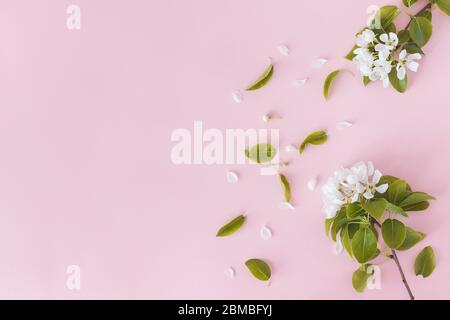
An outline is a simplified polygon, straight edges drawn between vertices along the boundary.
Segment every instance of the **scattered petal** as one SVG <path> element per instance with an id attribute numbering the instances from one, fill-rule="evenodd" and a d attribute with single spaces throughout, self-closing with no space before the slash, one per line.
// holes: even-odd
<path id="1" fill-rule="evenodd" d="M 243 100 L 243 95 L 241 91 L 239 90 L 234 90 L 232 93 L 232 97 L 234 101 L 234 102 L 239 103 L 241 103 Z"/>
<path id="2" fill-rule="evenodd" d="M 314 191 L 317 185 L 317 177 L 314 177 L 312 178 L 307 182 L 307 186 L 308 190 L 313 191 Z"/>
<path id="3" fill-rule="evenodd" d="M 297 151 L 297 147 L 293 145 L 289 145 L 285 146 L 285 151 L 289 153 L 290 152 Z"/>
<path id="4" fill-rule="evenodd" d="M 269 114 L 266 114 L 262 116 L 263 123 L 264 122 L 266 123 L 270 121 L 271 117 Z"/>
<path id="5" fill-rule="evenodd" d="M 337 123 L 336 127 L 341 130 L 352 127 L 353 125 L 353 123 L 347 121 L 344 121 Z"/>
<path id="6" fill-rule="evenodd" d="M 239 179 L 238 174 L 236 172 L 232 171 L 228 171 L 227 174 L 227 181 L 231 184 L 237 183 Z"/>
<path id="7" fill-rule="evenodd" d="M 288 202 L 282 202 L 279 204 L 279 208 L 282 209 L 287 209 L 292 210 L 296 209 L 292 206 L 292 204 Z"/>
<path id="8" fill-rule="evenodd" d="M 229 267 L 224 270 L 224 274 L 229 278 L 231 279 L 235 277 L 235 270 L 231 267 Z"/>
<path id="9" fill-rule="evenodd" d="M 270 240 L 272 237 L 272 233 L 271 229 L 266 226 L 263 226 L 260 231 L 260 235 L 262 239 L 266 240 Z"/>
<path id="10" fill-rule="evenodd" d="M 340 255 L 343 251 L 343 246 L 339 238 L 337 238 L 335 243 L 333 245 L 333 252 L 336 256 Z"/>
<path id="11" fill-rule="evenodd" d="M 278 47 L 279 52 L 284 56 L 289 56 L 290 51 L 288 47 L 284 44 L 280 44 Z"/>
<path id="12" fill-rule="evenodd" d="M 318 69 L 322 67 L 325 63 L 327 63 L 328 60 L 323 58 L 318 58 L 320 59 L 317 59 L 313 61 L 312 62 L 311 66 L 316 69 Z"/>
<path id="13" fill-rule="evenodd" d="M 292 85 L 295 86 L 299 87 L 305 85 L 308 80 L 307 78 L 303 79 L 296 79 L 292 81 Z"/>

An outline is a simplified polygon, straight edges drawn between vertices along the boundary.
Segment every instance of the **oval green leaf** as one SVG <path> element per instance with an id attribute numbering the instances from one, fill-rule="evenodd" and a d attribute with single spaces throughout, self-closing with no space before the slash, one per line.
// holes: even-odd
<path id="1" fill-rule="evenodd" d="M 436 0 L 436 2 L 441 11 L 442 11 L 448 15 L 449 17 L 450 15 L 450 0 Z"/>
<path id="2" fill-rule="evenodd" d="M 315 145 L 319 145 L 323 144 L 327 141 L 328 137 L 325 131 L 317 131 L 307 136 L 304 141 L 300 144 L 299 150 L 300 154 L 302 154 L 306 147 L 306 146 L 310 144 Z"/>
<path id="3" fill-rule="evenodd" d="M 362 293 L 365 289 L 367 285 L 367 283 L 369 279 L 372 275 L 374 273 L 369 273 L 368 270 L 368 266 L 369 268 L 370 264 L 365 264 L 361 266 L 353 273 L 352 280 L 352 284 L 354 288 L 357 292 Z"/>
<path id="4" fill-rule="evenodd" d="M 353 237 L 352 242 L 352 251 L 354 256 L 359 263 L 364 263 L 370 260 L 374 255 L 377 251 L 377 238 L 374 232 L 369 228 L 364 227 L 358 230 Z"/>
<path id="5" fill-rule="evenodd" d="M 410 36 L 413 41 L 420 47 L 423 47 L 429 40 L 432 34 L 432 24 L 427 18 L 423 17 L 413 17 L 411 21 L 411 23 L 408 30 L 409 30 Z"/>
<path id="6" fill-rule="evenodd" d="M 218 237 L 225 237 L 230 235 L 236 232 L 244 223 L 246 219 L 244 215 L 240 215 L 229 222 L 219 229 L 219 230 L 216 235 Z"/>
<path id="7" fill-rule="evenodd" d="M 422 211 L 426 210 L 429 206 L 429 202 L 427 201 L 423 201 L 425 202 L 421 202 L 411 205 L 405 206 L 403 207 L 404 211 L 410 212 L 411 211 Z"/>
<path id="8" fill-rule="evenodd" d="M 341 243 L 350 256 L 351 257 L 353 256 L 352 252 L 351 243 L 351 238 L 349 232 L 349 224 L 346 225 L 341 229 L 340 234 Z"/>
<path id="9" fill-rule="evenodd" d="M 250 150 L 246 148 L 245 153 L 246 157 L 253 161 L 257 163 L 263 163 L 270 162 L 275 156 L 277 151 L 276 150 L 271 144 L 255 144 Z"/>
<path id="10" fill-rule="evenodd" d="M 381 198 L 380 199 L 376 199 L 370 200 L 365 203 L 362 203 L 362 207 L 369 215 L 378 220 L 380 220 L 386 210 L 387 204 L 386 200 Z"/>
<path id="11" fill-rule="evenodd" d="M 264 261 L 260 259 L 250 259 L 245 262 L 245 264 L 254 277 L 262 281 L 266 281 L 270 280 L 271 276 L 271 270 L 269 265 Z"/>
<path id="12" fill-rule="evenodd" d="M 419 53 L 423 55 L 425 54 L 421 48 L 416 44 L 412 42 L 408 42 L 402 47 L 410 54 Z"/>
<path id="13" fill-rule="evenodd" d="M 401 222 L 397 220 L 393 219 L 386 219 L 383 223 L 381 229 L 383 239 L 387 246 L 393 249 L 396 249 L 402 245 L 406 237 L 406 229 L 405 225 Z"/>
<path id="14" fill-rule="evenodd" d="M 409 32 L 408 30 L 402 30 L 398 33 L 399 45 L 400 45 L 405 43 L 410 39 Z"/>
<path id="15" fill-rule="evenodd" d="M 421 275 L 425 278 L 431 275 L 435 268 L 436 264 L 436 260 L 433 248 L 431 246 L 427 246 L 420 252 L 416 258 L 414 267 L 416 276 L 417 275 Z"/>
<path id="16" fill-rule="evenodd" d="M 329 74 L 325 80 L 323 90 L 323 92 L 325 100 L 328 100 L 330 88 L 333 82 L 340 72 L 340 70 L 335 70 Z"/>
<path id="17" fill-rule="evenodd" d="M 270 63 L 270 64 L 261 76 L 251 85 L 245 90 L 247 91 L 251 91 L 259 89 L 266 85 L 272 77 L 274 68 L 272 63 Z"/>
<path id="18" fill-rule="evenodd" d="M 435 198 L 434 197 L 423 192 L 414 192 L 410 193 L 403 199 L 399 205 L 402 208 L 414 205 L 423 202 L 430 200 L 435 200 Z"/>
<path id="19" fill-rule="evenodd" d="M 396 70 L 395 69 L 389 73 L 389 80 L 394 89 L 401 93 L 403 93 L 407 90 L 408 82 L 408 77 L 406 74 L 405 77 L 402 81 L 398 79 Z"/>
<path id="20" fill-rule="evenodd" d="M 404 241 L 401 246 L 396 249 L 402 251 L 403 251 L 407 250 L 411 248 L 419 242 L 424 239 L 426 235 L 423 233 L 416 231 L 409 227 L 406 227 L 406 236 Z"/>
<path id="21" fill-rule="evenodd" d="M 347 217 L 350 219 L 358 216 L 364 213 L 364 209 L 357 203 L 350 203 L 352 204 L 348 204 L 346 208 L 347 212 Z"/>
<path id="22" fill-rule="evenodd" d="M 387 200 L 391 203 L 395 205 L 400 205 L 400 204 L 407 195 L 407 184 L 404 180 L 398 179 L 389 185 L 387 196 L 388 198 Z"/>
<path id="23" fill-rule="evenodd" d="M 279 174 L 279 178 L 283 191 L 284 195 L 284 199 L 286 202 L 290 202 L 291 198 L 291 192 L 290 185 L 287 179 L 284 174 Z"/>
<path id="24" fill-rule="evenodd" d="M 403 4 L 407 7 L 410 7 L 415 4 L 418 0 L 402 0 Z"/>
<path id="25" fill-rule="evenodd" d="M 386 30 L 393 22 L 397 16 L 401 13 L 400 9 L 398 7 L 391 5 L 387 5 L 389 6 L 384 6 L 380 8 L 375 17 L 376 20 L 379 16 L 381 26 L 381 30 L 382 29 Z M 374 27 L 378 28 L 378 25 Z"/>

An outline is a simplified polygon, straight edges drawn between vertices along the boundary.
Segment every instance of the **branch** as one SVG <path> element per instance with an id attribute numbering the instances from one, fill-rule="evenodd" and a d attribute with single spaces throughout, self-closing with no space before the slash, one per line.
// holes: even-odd
<path id="1" fill-rule="evenodd" d="M 427 10 L 432 8 L 432 4 L 431 2 L 429 3 L 419 11 L 416 15 L 412 16 L 410 20 L 407 25 L 406 24 L 405 30 L 407 30 L 415 17 L 417 17 L 421 14 Z"/>
<path id="2" fill-rule="evenodd" d="M 410 300 L 415 300 L 415 298 L 410 288 L 403 271 L 398 258 L 395 250 L 392 249 L 392 255 L 389 256 L 390 258 L 394 260 L 397 266 L 401 276 L 402 280 L 403 283 L 406 288 L 410 298 Z M 370 216 L 370 220 L 376 225 L 380 228 L 381 228 L 381 224 L 375 219 L 371 217 Z"/>

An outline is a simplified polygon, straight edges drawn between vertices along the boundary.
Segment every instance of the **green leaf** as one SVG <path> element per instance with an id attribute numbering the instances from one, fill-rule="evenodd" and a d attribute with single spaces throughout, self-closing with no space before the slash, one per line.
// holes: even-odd
<path id="1" fill-rule="evenodd" d="M 392 213 L 400 214 L 401 215 L 406 217 L 408 216 L 402 208 L 393 204 L 389 202 L 387 202 L 386 210 Z"/>
<path id="2" fill-rule="evenodd" d="M 291 192 L 290 185 L 287 179 L 284 174 L 279 174 L 279 178 L 281 185 L 283 189 L 284 197 L 285 201 L 288 202 L 291 200 Z"/>
<path id="3" fill-rule="evenodd" d="M 349 227 L 348 223 L 343 229 L 342 227 L 340 234 L 341 242 L 346 250 L 350 256 L 351 258 L 353 255 L 352 256 L 351 240 L 348 229 Z"/>
<path id="4" fill-rule="evenodd" d="M 332 226 L 331 229 L 331 237 L 333 241 L 336 241 L 337 234 L 339 231 L 348 221 L 346 218 L 346 212 L 345 208 L 341 208 L 337 215 L 334 217 L 334 221 Z"/>
<path id="5" fill-rule="evenodd" d="M 397 73 L 395 69 L 393 69 L 389 74 L 389 80 L 394 89 L 396 89 L 398 92 L 403 93 L 406 91 L 408 84 L 408 78 L 406 74 L 405 77 L 403 80 L 399 80 L 397 76 Z"/>
<path id="6" fill-rule="evenodd" d="M 406 229 L 405 225 L 401 222 L 397 220 L 393 219 L 386 219 L 383 223 L 381 229 L 383 239 L 387 246 L 393 249 L 400 247 L 404 241 L 406 237 Z"/>
<path id="7" fill-rule="evenodd" d="M 250 150 L 246 148 L 245 153 L 246 157 L 257 163 L 263 163 L 270 162 L 275 156 L 277 151 L 276 150 L 271 144 L 255 144 Z"/>
<path id="8" fill-rule="evenodd" d="M 315 145 L 319 145 L 323 144 L 327 141 L 328 137 L 325 131 L 317 131 L 307 136 L 301 144 L 299 148 L 300 154 L 302 154 L 306 147 L 306 146 L 310 144 Z"/>
<path id="9" fill-rule="evenodd" d="M 422 211 L 426 210 L 429 206 L 429 202 L 427 201 L 423 201 L 425 202 L 421 202 L 411 205 L 405 206 L 403 207 L 404 211 L 410 212 L 413 211 Z"/>
<path id="10" fill-rule="evenodd" d="M 418 15 L 418 16 L 423 17 L 427 19 L 431 22 L 432 22 L 432 12 L 430 10 L 426 10 L 424 11 L 419 14 Z"/>
<path id="11" fill-rule="evenodd" d="M 332 224 L 333 224 L 334 218 L 329 218 L 331 219 L 326 219 L 325 222 L 325 231 L 327 236 L 329 235 Z"/>
<path id="12" fill-rule="evenodd" d="M 404 241 L 401 246 L 396 249 L 402 251 L 403 251 L 407 250 L 411 248 L 419 242 L 424 239 L 426 235 L 423 233 L 416 231 L 409 227 L 406 227 L 406 236 Z"/>
<path id="13" fill-rule="evenodd" d="M 400 178 L 393 176 L 389 175 L 385 175 L 381 177 L 379 182 L 378 185 L 381 185 L 387 183 L 390 185 L 397 180 L 401 180 Z M 411 192 L 411 188 L 409 184 L 407 182 L 407 188 L 406 186 L 407 191 Z"/>
<path id="14" fill-rule="evenodd" d="M 369 77 L 365 76 L 363 78 L 363 82 L 364 86 L 367 86 L 371 81 Z"/>
<path id="15" fill-rule="evenodd" d="M 402 0 L 403 4 L 407 7 L 410 7 L 415 4 L 418 0 Z"/>
<path id="16" fill-rule="evenodd" d="M 392 24 L 395 19 L 401 12 L 399 8 L 395 6 L 391 5 L 387 6 L 384 6 L 380 8 L 376 16 L 375 15 L 375 19 L 377 19 L 378 15 L 380 19 L 381 29 L 385 30 Z"/>
<path id="17" fill-rule="evenodd" d="M 450 16 L 450 0 L 436 0 L 436 2 L 439 8 L 445 13 L 449 16 Z"/>
<path id="18" fill-rule="evenodd" d="M 423 47 L 429 40 L 432 34 L 432 25 L 431 23 L 427 18 L 423 17 L 413 17 L 410 25 L 408 31 L 409 29 L 410 36 L 411 38 L 419 47 Z"/>
<path id="19" fill-rule="evenodd" d="M 375 199 L 365 202 L 367 203 L 362 203 L 362 206 L 365 211 L 369 213 L 369 215 L 378 220 L 380 220 L 386 210 L 387 203 L 385 199 Z"/>
<path id="20" fill-rule="evenodd" d="M 413 192 L 411 193 L 410 193 L 403 199 L 399 205 L 403 208 L 405 207 L 409 207 L 416 204 L 430 200 L 435 200 L 435 198 L 434 197 L 423 192 Z"/>
<path id="21" fill-rule="evenodd" d="M 407 195 L 407 183 L 403 180 L 399 179 L 390 184 L 388 190 L 387 198 L 389 202 L 395 205 L 399 205 Z"/>
<path id="22" fill-rule="evenodd" d="M 360 47 L 356 46 L 358 45 L 354 45 L 354 46 L 345 57 L 345 59 L 352 61 L 355 56 L 356 56 L 354 52 L 354 50 L 355 50 Z"/>
<path id="23" fill-rule="evenodd" d="M 406 43 L 410 38 L 409 31 L 407 30 L 402 30 L 398 33 L 399 45 Z"/>
<path id="24" fill-rule="evenodd" d="M 261 76 L 251 85 L 245 90 L 247 91 L 251 91 L 259 89 L 266 85 L 272 77 L 274 68 L 272 63 L 270 63 L 270 64 Z"/>
<path id="25" fill-rule="evenodd" d="M 218 230 L 216 237 L 223 237 L 228 236 L 236 232 L 244 223 L 246 219 L 244 215 L 240 215 L 232 220 Z"/>
<path id="26" fill-rule="evenodd" d="M 359 267 L 353 274 L 352 279 L 352 284 L 354 288 L 357 292 L 362 293 L 365 289 L 367 285 L 367 283 L 369 279 L 373 274 L 368 272 L 368 268 L 371 264 L 364 264 Z"/>
<path id="27" fill-rule="evenodd" d="M 425 278 L 431 275 L 435 268 L 436 264 L 436 260 L 433 248 L 431 246 L 427 246 L 420 252 L 416 258 L 414 267 L 416 276 L 417 275 L 421 275 Z"/>
<path id="28" fill-rule="evenodd" d="M 411 42 L 404 44 L 403 49 L 404 49 L 410 54 L 419 53 L 423 55 L 425 54 L 421 48 L 416 44 Z"/>
<path id="29" fill-rule="evenodd" d="M 330 88 L 333 82 L 340 72 L 340 70 L 335 70 L 329 74 L 325 80 L 323 90 L 323 92 L 325 100 L 328 100 Z"/>
<path id="30" fill-rule="evenodd" d="M 346 208 L 347 212 L 347 217 L 350 219 L 360 215 L 364 213 L 364 209 L 357 203 L 350 203 L 352 204 L 348 204 Z"/>
<path id="31" fill-rule="evenodd" d="M 377 239 L 375 234 L 370 228 L 364 227 L 357 231 L 353 237 L 352 242 L 352 251 L 354 256 L 359 263 L 364 263 L 370 260 L 377 250 Z"/>
<path id="32" fill-rule="evenodd" d="M 271 276 L 271 270 L 269 265 L 264 261 L 260 259 L 250 259 L 245 262 L 245 264 L 254 277 L 262 281 L 266 281 L 270 280 Z"/>

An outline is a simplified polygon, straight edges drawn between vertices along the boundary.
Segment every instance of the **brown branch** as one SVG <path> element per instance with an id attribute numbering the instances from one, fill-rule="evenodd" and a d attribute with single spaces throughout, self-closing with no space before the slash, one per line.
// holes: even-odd
<path id="1" fill-rule="evenodd" d="M 411 18 L 407 25 L 406 24 L 405 30 L 407 30 L 412 22 L 414 18 L 419 16 L 427 10 L 432 8 L 432 4 L 431 2 L 429 3 L 424 7 L 415 15 L 412 17 Z"/>
<path id="2" fill-rule="evenodd" d="M 410 299 L 411 300 L 415 300 L 415 298 L 410 288 L 405 276 L 399 260 L 397 256 L 396 251 L 392 249 L 392 255 L 389 256 L 389 258 L 393 259 L 395 262 L 400 273 L 402 280 L 403 283 L 409 295 Z M 381 224 L 375 219 L 371 217 L 371 221 L 380 228 L 381 228 Z"/>

